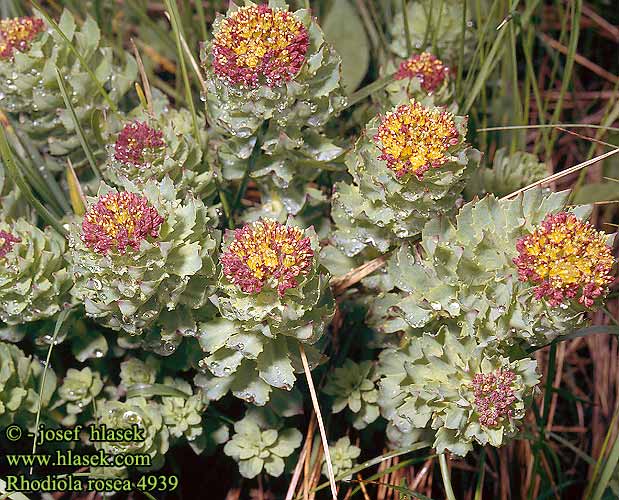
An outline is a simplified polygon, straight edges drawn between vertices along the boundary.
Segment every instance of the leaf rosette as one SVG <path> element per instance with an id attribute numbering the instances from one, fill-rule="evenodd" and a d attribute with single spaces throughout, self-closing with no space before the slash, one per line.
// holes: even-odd
<path id="1" fill-rule="evenodd" d="M 465 191 L 468 197 L 490 193 L 500 197 L 505 196 L 544 178 L 548 175 L 547 166 L 535 155 L 527 152 L 517 151 L 510 154 L 506 148 L 501 148 L 495 152 L 491 168 L 487 166 L 479 168 L 466 187 Z"/>
<path id="2" fill-rule="evenodd" d="M 373 373 L 373 364 L 370 360 L 359 363 L 347 359 L 341 367 L 336 368 L 329 376 L 323 392 L 334 398 L 332 409 L 333 413 L 339 413 L 348 407 L 353 414 L 353 428 L 358 429 L 363 429 L 376 420 L 379 415 L 379 409 L 377 404 L 378 394 L 375 384 L 375 377 Z"/>
<path id="3" fill-rule="evenodd" d="M 218 236 L 210 227 L 206 207 L 190 193 L 181 200 L 171 180 L 167 177 L 160 182 L 149 180 L 140 188 L 126 181 L 123 192 L 102 184 L 97 197 L 90 199 L 87 211 L 79 224 L 72 224 L 70 238 L 72 269 L 75 285 L 72 292 L 77 299 L 84 303 L 87 315 L 95 318 L 105 326 L 137 335 L 156 324 L 165 340 L 178 334 L 189 335 L 197 331 L 191 310 L 199 309 L 207 303 L 209 291 L 217 276 L 214 258 Z"/>
<path id="4" fill-rule="evenodd" d="M 244 418 L 234 424 L 235 433 L 224 447 L 224 453 L 237 461 L 240 474 L 244 477 L 250 479 L 255 477 L 263 470 L 269 475 L 275 477 L 281 476 L 285 469 L 284 459 L 288 457 L 301 445 L 302 435 L 300 431 L 294 428 L 282 428 L 281 424 L 269 422 L 253 412 L 248 412 Z"/>
<path id="5" fill-rule="evenodd" d="M 91 370 L 88 366 L 80 370 L 69 368 L 58 390 L 58 394 L 62 403 L 67 403 L 65 408 L 67 415 L 63 420 L 63 425 L 70 426 L 75 425 L 78 415 L 84 411 L 84 408 L 91 404 L 103 389 L 103 384 L 100 374 Z"/>
<path id="6" fill-rule="evenodd" d="M 336 441 L 334 444 L 329 446 L 329 451 L 332 463 L 333 475 L 337 477 L 353 468 L 356 464 L 356 459 L 361 455 L 361 449 L 357 446 L 351 444 L 349 436 L 344 436 Z M 322 468 L 322 474 L 327 477 L 329 476 L 326 462 L 324 462 Z M 352 477 L 350 476 L 343 480 L 348 480 Z"/>
<path id="7" fill-rule="evenodd" d="M 68 292 L 71 287 L 71 280 L 66 268 L 65 255 L 66 244 L 65 239 L 49 227 L 42 230 L 21 218 L 14 221 L 0 220 L 0 320 L 13 325 L 48 318 L 59 312 L 69 298 Z"/>
<path id="8" fill-rule="evenodd" d="M 5 426 L 11 424 L 17 424 L 26 427 L 30 430 L 34 430 L 35 419 L 36 414 L 39 409 L 39 400 L 40 398 L 41 409 L 45 411 L 56 388 L 56 377 L 52 369 L 48 369 L 45 381 L 45 387 L 41 386 L 42 381 L 43 367 L 38 359 L 26 355 L 21 349 L 10 343 L 0 342 L 0 425 Z"/>
<path id="9" fill-rule="evenodd" d="M 583 323 L 586 312 L 601 302 L 608 290 L 614 261 L 609 245 L 615 237 L 602 234 L 583 221 L 589 214 L 589 207 L 579 207 L 570 212 L 565 211 L 568 192 L 545 194 L 539 189 L 532 189 L 513 200 L 498 200 L 491 196 L 464 206 L 453 224 L 445 218 L 433 220 L 424 228 L 421 247 L 423 256 L 403 246 L 389 263 L 389 271 L 397 288 L 403 292 L 400 298 L 391 297 L 390 315 L 400 318 L 414 331 L 422 331 L 433 321 L 463 323 L 463 334 L 476 336 L 480 342 L 518 346 L 525 349 L 548 343 L 559 335 L 567 333 Z M 383 325 L 393 331 L 398 322 L 388 316 Z"/>
<path id="10" fill-rule="evenodd" d="M 409 342 L 400 349 L 387 349 L 379 355 L 379 403 L 382 415 L 403 435 L 423 429 L 434 430 L 434 446 L 439 454 L 448 451 L 463 456 L 471 450 L 474 443 L 499 447 L 515 436 L 539 380 L 535 361 L 527 358 L 513 361 L 499 354 L 493 349 L 478 344 L 474 337 L 467 336 L 461 339 L 459 329 L 443 325 L 434 333 L 425 333 Z"/>
<path id="11" fill-rule="evenodd" d="M 370 245 L 385 253 L 395 240 L 417 236 L 428 220 L 445 212 L 453 212 L 470 170 L 476 166 L 480 158 L 479 152 L 466 144 L 467 118 L 453 115 L 445 110 L 434 106 L 427 107 L 412 99 L 409 103 L 398 106 L 383 117 L 376 117 L 369 122 L 363 134 L 347 157 L 348 170 L 353 179 L 353 184 L 338 182 L 334 189 L 332 217 L 337 226 L 333 239 L 337 247 L 350 256 L 356 255 Z"/>
<path id="12" fill-rule="evenodd" d="M 109 429 L 132 429 L 134 425 L 143 432 L 144 440 L 126 441 L 99 441 L 94 444 L 110 454 L 139 454 L 148 455 L 151 459 L 151 466 L 143 468 L 151 470 L 160 468 L 164 462 L 164 456 L 169 448 L 169 436 L 168 429 L 163 420 L 160 407 L 156 402 L 147 400 L 141 397 L 128 398 L 125 402 L 117 401 L 98 401 L 99 409 L 97 423 L 99 427 L 105 426 Z"/>
<path id="13" fill-rule="evenodd" d="M 225 379 L 218 382 L 230 390 L 238 397 L 262 406 L 268 401 L 271 386 L 291 391 L 296 378 L 293 372 L 302 370 L 299 355 L 299 343 L 305 344 L 308 357 L 315 363 L 321 358 L 319 352 L 310 346 L 321 338 L 334 312 L 334 300 L 329 285 L 329 275 L 318 259 L 319 242 L 312 228 L 303 230 L 293 225 L 291 221 L 284 225 L 272 219 L 262 219 L 225 234 L 220 258 L 221 270 L 216 294 L 211 299 L 219 309 L 222 318 L 200 324 L 200 340 L 203 350 L 210 354 L 200 364 L 216 376 Z"/>
<path id="14" fill-rule="evenodd" d="M 192 136 L 191 115 L 186 109 L 169 109 L 167 103 L 157 110 L 153 116 L 144 111 L 136 113 L 132 120 L 125 123 L 112 144 L 108 145 L 108 159 L 101 168 L 103 175 L 108 182 L 116 186 L 122 186 L 125 179 L 140 185 L 151 179 L 161 182 L 167 176 L 171 178 L 180 193 L 190 190 L 198 197 L 202 199 L 213 197 L 215 187 L 212 170 L 208 168 L 200 143 Z M 202 131 L 206 129 L 203 118 L 199 126 Z M 200 140 L 206 142 L 206 132 Z"/>
<path id="15" fill-rule="evenodd" d="M 66 108 L 58 85 L 55 67 L 59 68 L 79 121 L 87 134 L 92 132 L 91 119 L 96 108 L 109 106 L 96 84 L 62 37 L 41 18 L 25 18 L 3 19 L 0 28 L 1 33 L 17 31 L 26 39 L 0 54 L 0 92 L 3 108 L 19 120 L 19 127 L 36 143 L 47 146 L 52 155 L 60 156 L 72 153 L 81 147 L 72 116 Z M 88 15 L 81 27 L 77 27 L 75 20 L 68 10 L 64 10 L 58 23 L 60 29 L 81 55 L 100 83 L 106 89 L 110 102 L 117 103 L 128 92 L 137 75 L 137 64 L 130 55 L 126 55 L 123 64 L 115 60 L 112 47 L 102 47 L 100 30 L 95 21 Z M 27 22 L 27 30 L 18 28 Z"/>

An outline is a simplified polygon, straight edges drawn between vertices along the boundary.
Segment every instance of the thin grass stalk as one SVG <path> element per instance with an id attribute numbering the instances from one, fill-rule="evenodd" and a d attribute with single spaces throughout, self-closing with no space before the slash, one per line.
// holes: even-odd
<path id="1" fill-rule="evenodd" d="M 550 50 L 550 47 L 542 42 L 542 46 L 551 58 L 553 63 L 548 81 L 549 81 L 548 88 L 552 88 L 558 73 L 560 66 L 560 59 L 559 55 L 556 51 Z M 568 20 L 568 16 L 562 14 L 563 2 L 559 1 L 557 4 L 557 10 L 561 19 L 561 29 L 559 35 L 559 40 L 564 40 L 567 32 Z M 539 114 L 543 114 L 545 117 L 550 101 L 549 96 L 546 96 L 542 107 L 538 111 Z M 547 152 L 551 151 L 549 148 L 549 142 L 550 136 L 549 131 L 543 131 L 544 144 Z M 533 153 L 537 155 L 540 145 L 539 140 L 534 146 Z"/>
<path id="2" fill-rule="evenodd" d="M 394 79 L 395 74 L 392 74 L 377 80 L 373 82 L 351 94 L 342 110 L 351 107 L 376 92 L 382 89 L 391 83 Z"/>
<path id="3" fill-rule="evenodd" d="M 201 38 L 205 41 L 209 39 L 209 35 L 206 24 L 206 19 L 202 2 L 202 0 L 195 0 L 196 10 L 200 26 Z"/>
<path id="4" fill-rule="evenodd" d="M 617 148 L 608 152 L 564 170 L 540 180 L 535 182 L 501 198 L 502 201 L 513 197 L 531 188 L 551 182 L 570 174 L 604 159 L 619 153 L 619 148 Z"/>
<path id="5" fill-rule="evenodd" d="M 523 125 L 505 126 L 500 126 L 481 128 L 477 129 L 477 132 L 500 131 L 533 129 L 554 128 L 582 128 L 601 129 L 613 132 L 619 132 L 619 127 L 578 123 L 569 123 L 565 124 L 559 123 L 553 123 L 551 124 Z"/>
<path id="6" fill-rule="evenodd" d="M 440 51 L 438 50 L 438 46 L 437 42 L 440 28 L 439 24 L 438 24 L 443 17 L 443 12 L 445 0 L 440 0 L 439 8 L 438 13 L 438 20 L 437 25 L 432 34 L 433 35 L 432 40 L 432 49 L 434 53 L 440 55 Z"/>
<path id="7" fill-rule="evenodd" d="M 595 484 L 595 487 L 591 496 L 591 500 L 600 500 L 604 494 L 606 490 L 619 462 L 619 435 L 615 436 L 613 444 L 607 458 L 599 475 L 599 480 L 597 480 L 597 474 L 593 479 L 590 484 Z M 619 408 L 617 408 L 609 427 L 605 441 L 605 445 L 608 443 L 611 435 L 615 430 L 617 417 L 619 414 Z M 604 458 L 603 449 L 600 455 L 596 468 L 599 468 L 600 460 Z"/>
<path id="8" fill-rule="evenodd" d="M 520 94 L 520 90 L 518 76 L 518 64 L 516 52 L 516 46 L 517 44 L 514 23 L 509 23 L 508 27 L 510 44 L 510 48 L 509 52 L 510 56 L 509 61 L 510 62 L 509 66 L 511 73 L 512 79 L 513 111 L 513 115 L 519 123 L 524 124 L 523 117 L 523 110 L 522 99 Z M 510 146 L 510 153 L 512 154 L 516 152 L 518 148 L 524 146 L 524 144 L 520 145 L 518 134 L 513 134 Z"/>
<path id="9" fill-rule="evenodd" d="M 337 500 L 337 490 L 329 448 L 326 432 L 319 405 L 310 370 L 304 348 L 302 344 L 299 344 L 299 348 L 302 362 L 310 393 L 320 432 L 327 468 L 331 492 L 333 500 Z"/>
<path id="10" fill-rule="evenodd" d="M 49 207 L 51 212 L 59 217 L 69 211 L 69 207 L 61 206 L 45 181 L 34 166 L 33 163 L 20 158 L 18 144 L 11 140 L 11 146 L 15 152 L 14 159 L 19 170 L 22 174 L 27 182 Z M 15 136 L 12 134 L 8 136 L 8 140 Z"/>
<path id="11" fill-rule="evenodd" d="M 475 490 L 474 500 L 482 500 L 483 494 L 483 489 L 485 477 L 485 470 L 486 454 L 485 449 L 482 449 L 481 452 L 479 464 L 478 466 L 479 472 L 477 483 Z"/>
<path id="12" fill-rule="evenodd" d="M 504 48 L 503 39 L 507 32 L 507 29 L 500 29 L 497 36 L 494 41 L 486 59 L 484 61 L 471 90 L 463 107 L 462 113 L 467 114 L 484 86 L 498 61 L 499 56 Z M 515 10 L 519 4 L 519 0 L 514 0 L 511 6 L 511 11 Z"/>
<path id="13" fill-rule="evenodd" d="M 574 66 L 574 60 L 578 44 L 580 32 L 580 20 L 582 9 L 582 0 L 573 0 L 574 2 L 572 11 L 570 27 L 570 38 L 568 48 L 568 53 L 566 62 L 562 76 L 559 98 L 556 103 L 551 122 L 557 122 L 561 115 L 562 107 L 565 95 L 571 83 Z M 556 131 L 552 130 L 550 134 L 548 156 L 552 151 L 557 138 Z"/>
<path id="14" fill-rule="evenodd" d="M 164 0 L 166 9 L 170 16 L 170 20 L 175 37 L 179 61 L 181 68 L 182 82 L 183 82 L 186 98 L 186 102 L 189 108 L 192 118 L 192 123 L 195 139 L 201 145 L 200 133 L 196 111 L 194 103 L 185 60 L 183 52 L 181 38 L 183 37 L 182 28 L 179 23 L 179 18 L 177 8 L 175 3 L 168 0 Z"/>
<path id="15" fill-rule="evenodd" d="M 70 307 L 62 310 L 58 315 L 56 321 L 52 338 L 48 350 L 41 380 L 40 390 L 39 390 L 37 410 L 35 420 L 35 427 L 32 451 L 32 455 L 36 455 L 40 417 L 42 409 L 42 397 L 45 386 L 52 351 L 56 343 L 56 340 L 60 329 L 72 310 Z M 30 474 L 32 474 L 33 468 L 31 465 Z"/>
<path id="16" fill-rule="evenodd" d="M 403 16 L 404 27 L 406 40 L 407 54 L 410 57 L 412 54 L 413 49 L 410 31 L 408 15 L 408 11 L 407 7 L 406 0 L 401 0 L 401 5 Z"/>
<path id="17" fill-rule="evenodd" d="M 20 171 L 16 167 L 13 155 L 8 142 L 4 128 L 0 128 L 0 154 L 4 164 L 10 176 L 27 200 L 41 217 L 45 221 L 64 237 L 67 237 L 67 232 L 60 222 L 33 194 L 29 186 L 23 178 Z"/>
<path id="18" fill-rule="evenodd" d="M 58 67 L 55 67 L 56 77 L 59 88 L 67 109 L 71 115 L 78 138 L 93 172 L 97 180 L 100 181 L 102 177 L 101 172 L 96 164 L 94 155 L 87 140 L 83 129 L 72 104 L 65 85 L 63 77 Z"/>
<path id="19" fill-rule="evenodd" d="M 46 197 L 46 201 L 52 205 L 56 210 L 59 215 L 70 211 L 70 207 L 66 200 L 66 197 L 60 186 L 54 177 L 45 166 L 45 161 L 37 149 L 29 142 L 24 140 L 19 131 L 0 111 L 0 122 L 6 125 L 6 129 L 10 132 L 7 137 L 17 154 L 17 160 L 20 166 L 27 168 L 32 175 L 31 179 L 37 179 L 35 188 L 41 195 Z M 21 155 L 30 160 L 30 162 L 24 161 L 19 157 Z M 33 168 L 38 164 L 40 168 Z"/>
<path id="20" fill-rule="evenodd" d="M 468 2 L 463 2 L 463 13 L 462 18 L 460 40 L 460 44 L 458 58 L 458 63 L 456 83 L 456 95 L 459 96 L 460 95 L 463 73 L 465 46 L 467 23 L 467 10 Z"/>

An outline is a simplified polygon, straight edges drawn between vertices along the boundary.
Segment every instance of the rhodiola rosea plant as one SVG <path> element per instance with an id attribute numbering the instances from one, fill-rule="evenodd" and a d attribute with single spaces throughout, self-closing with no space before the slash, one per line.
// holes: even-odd
<path id="1" fill-rule="evenodd" d="M 1 462 L 4 475 L 21 474 L 28 480 L 70 473 L 106 480 L 91 495 L 120 497 L 209 498 L 504 498 L 599 497 L 612 494 L 619 455 L 615 436 L 616 342 L 616 250 L 615 226 L 616 168 L 602 161 L 619 149 L 596 153 L 595 148 L 610 147 L 617 114 L 611 101 L 592 118 L 579 115 L 577 91 L 567 98 L 576 55 L 567 48 L 551 68 L 539 47 L 578 47 L 581 2 L 561 3 L 571 28 L 555 35 L 546 9 L 534 2 L 509 7 L 502 2 L 333 0 L 196 2 L 99 2 L 20 2 L 0 0 L 0 318 L 0 422 L 23 428 L 22 439 L 2 441 L 2 452 L 105 454 L 113 462 L 60 471 Z M 41 425 L 57 429 L 97 426 L 139 432 L 140 440 L 98 441 L 82 434 L 72 443 L 40 441 Z M 557 139 L 557 131 L 578 127 L 580 122 L 599 123 L 595 139 L 576 131 Z M 612 22 L 601 23 L 606 6 L 588 16 L 612 35 Z M 15 499 L 10 482 L 0 482 L 0 493 Z M 31 483 L 22 493 L 38 499 L 43 494 Z M 595 66 L 609 81 L 619 70 L 616 63 L 607 71 Z M 544 29 L 541 46 L 533 34 L 542 20 Z"/>

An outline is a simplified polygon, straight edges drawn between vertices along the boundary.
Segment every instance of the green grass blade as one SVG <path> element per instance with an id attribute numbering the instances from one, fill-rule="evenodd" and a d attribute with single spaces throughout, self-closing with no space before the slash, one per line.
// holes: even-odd
<path id="1" fill-rule="evenodd" d="M 191 113 L 195 139 L 201 145 L 201 139 L 197 116 L 189 79 L 181 40 L 183 36 L 182 29 L 179 23 L 179 18 L 176 3 L 169 0 L 164 0 L 166 8 L 170 16 L 170 20 L 175 37 L 183 84 L 184 85 L 186 101 Z"/>
<path id="2" fill-rule="evenodd" d="M 100 181 L 102 177 L 95 160 L 94 155 L 87 140 L 83 129 L 72 104 L 65 85 L 63 77 L 58 67 L 56 67 L 56 77 L 62 97 L 65 103 L 65 105 L 71 116 L 81 145 L 85 153 L 89 163 L 95 175 L 96 179 Z"/>
<path id="3" fill-rule="evenodd" d="M 65 321 L 72 311 L 72 308 L 68 308 L 62 310 L 58 315 L 56 321 L 53 335 L 47 354 L 45 365 L 43 371 L 39 393 L 37 410 L 35 422 L 34 441 L 33 440 L 32 455 L 36 454 L 38 433 L 39 429 L 40 416 L 42 409 L 42 397 L 44 389 L 51 357 L 51 354 L 56 342 L 57 337 L 60 330 Z M 29 473 L 32 474 L 32 466 Z"/>
<path id="4" fill-rule="evenodd" d="M 32 191 L 15 164 L 14 158 L 7 139 L 5 130 L 3 127 L 0 131 L 0 154 L 10 176 L 24 196 L 42 218 L 51 226 L 62 235 L 66 237 L 67 232 L 60 222 L 34 195 Z"/>
<path id="5" fill-rule="evenodd" d="M 617 409 L 614 415 L 608 430 L 603 448 L 600 453 L 593 476 L 588 489 L 590 491 L 591 485 L 594 485 L 593 492 L 591 496 L 591 500 L 600 500 L 608 486 L 609 483 L 614 474 L 619 462 L 619 433 L 615 438 L 608 456 L 604 462 L 606 444 L 610 443 L 610 437 L 616 426 L 617 417 L 619 416 L 619 409 Z M 599 470 L 602 463 L 604 464 L 598 477 L 597 471 Z"/>

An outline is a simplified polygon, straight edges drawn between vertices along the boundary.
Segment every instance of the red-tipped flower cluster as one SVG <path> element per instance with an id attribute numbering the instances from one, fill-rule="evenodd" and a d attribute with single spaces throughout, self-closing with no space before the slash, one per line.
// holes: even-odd
<path id="1" fill-rule="evenodd" d="M 402 104 L 383 118 L 374 139 L 381 152 L 379 159 L 386 161 L 388 167 L 400 178 L 407 174 L 412 173 L 421 181 L 425 172 L 431 168 L 437 168 L 448 161 L 447 152 L 450 147 L 456 145 L 460 142 L 460 135 L 456 127 L 453 114 L 439 108 L 427 108 L 412 99 L 409 104 Z"/>
<path id="2" fill-rule="evenodd" d="M 10 252 L 14 244 L 21 242 L 21 238 L 13 235 L 12 234 L 2 230 L 0 230 L 0 258 L 4 258 L 8 252 Z"/>
<path id="3" fill-rule="evenodd" d="M 474 376 L 472 383 L 475 398 L 474 403 L 475 409 L 478 415 L 480 424 L 486 427 L 495 427 L 501 424 L 504 419 L 513 416 L 513 410 L 512 406 L 516 399 L 512 386 L 515 379 L 515 373 L 510 370 L 499 370 L 488 374 L 479 373 Z"/>
<path id="4" fill-rule="evenodd" d="M 518 240 L 516 248 L 520 255 L 513 260 L 518 269 L 520 280 L 535 283 L 535 298 L 547 298 L 551 306 L 561 305 L 566 299 L 572 299 L 580 295 L 578 302 L 588 307 L 592 306 L 595 299 L 605 293 L 609 284 L 614 280 L 611 274 L 614 261 L 610 247 L 605 244 L 605 235 L 597 230 L 590 224 L 567 212 L 561 212 L 547 216 L 539 227 L 531 234 Z"/>
<path id="5" fill-rule="evenodd" d="M 154 129 L 144 122 L 134 121 L 124 126 L 117 139 L 115 146 L 114 157 L 117 161 L 138 166 L 143 166 L 153 161 L 159 157 L 165 147 L 162 131 Z"/>
<path id="6" fill-rule="evenodd" d="M 262 219 L 234 231 L 233 240 L 221 256 L 221 262 L 225 276 L 245 293 L 259 293 L 266 284 L 277 289 L 279 295 L 283 296 L 287 289 L 298 286 L 297 277 L 307 274 L 311 269 L 314 255 L 309 238 L 304 236 L 303 231 L 296 227 L 283 225 L 273 219 Z"/>
<path id="7" fill-rule="evenodd" d="M 40 33 L 44 30 L 45 26 L 41 19 L 33 17 L 18 17 L 20 18 L 4 19 L 0 20 L 0 59 L 13 60 L 15 50 L 21 52 L 25 52 L 29 50 L 32 42 L 36 37 Z"/>
<path id="8" fill-rule="evenodd" d="M 164 221 L 154 207 L 150 205 L 146 198 L 130 192 L 115 192 L 101 196 L 95 204 L 90 206 L 84 217 L 82 225 L 82 239 L 87 246 L 99 254 L 106 254 L 111 248 L 124 255 L 128 246 L 137 251 L 142 240 L 149 236 L 155 238 L 159 236 L 159 230 Z"/>
<path id="9" fill-rule="evenodd" d="M 423 53 L 414 55 L 401 63 L 398 70 L 395 75 L 396 80 L 411 79 L 416 77 L 420 80 L 421 86 L 426 92 L 431 93 L 441 86 L 448 76 L 449 71 L 448 67 L 444 65 L 442 61 L 432 54 L 424 51 Z"/>
<path id="10" fill-rule="evenodd" d="M 216 75 L 233 85 L 239 84 L 252 88 L 264 83 L 270 87 L 276 87 L 292 79 L 299 71 L 303 65 L 309 44 L 309 37 L 307 29 L 292 13 L 281 9 L 272 9 L 265 5 L 242 7 L 223 20 L 215 33 L 212 48 L 213 69 Z"/>

